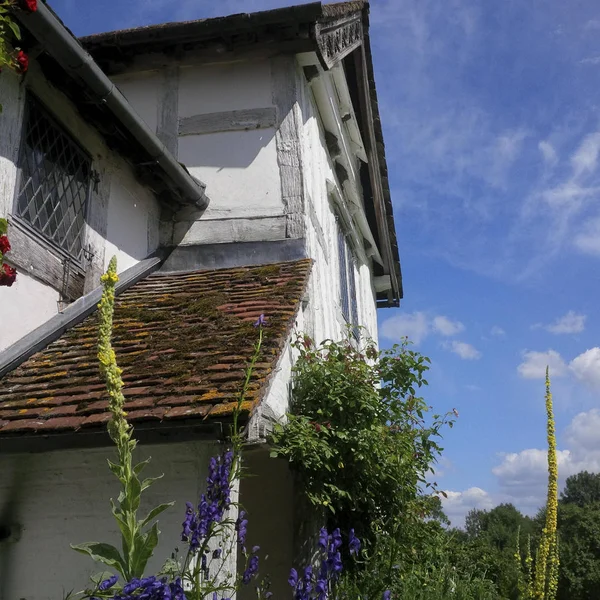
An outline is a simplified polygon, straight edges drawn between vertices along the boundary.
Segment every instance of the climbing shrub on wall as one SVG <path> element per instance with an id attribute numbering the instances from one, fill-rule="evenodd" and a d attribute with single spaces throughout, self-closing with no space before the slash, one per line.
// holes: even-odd
<path id="1" fill-rule="evenodd" d="M 405 533 L 411 522 L 421 521 L 430 511 L 434 485 L 426 479 L 442 449 L 438 443 L 442 426 L 454 424 L 449 414 L 428 416 L 430 408 L 416 392 L 427 383 L 424 376 L 429 367 L 429 359 L 412 350 L 406 341 L 389 350 L 379 351 L 371 341 L 362 348 L 357 348 L 350 337 L 341 342 L 327 341 L 317 346 L 305 335 L 295 342 L 300 354 L 293 371 L 293 405 L 287 424 L 275 428 L 272 436 L 273 456 L 286 457 L 299 477 L 310 503 L 329 512 L 337 524 L 347 527 L 356 525 L 361 536 L 371 540 L 379 534 L 382 527 L 398 536 Z"/>

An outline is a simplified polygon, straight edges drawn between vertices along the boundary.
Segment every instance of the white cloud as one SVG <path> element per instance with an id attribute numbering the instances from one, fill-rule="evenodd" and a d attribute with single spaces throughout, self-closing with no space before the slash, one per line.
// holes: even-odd
<path id="1" fill-rule="evenodd" d="M 578 177 L 585 172 L 591 173 L 595 171 L 597 165 L 598 155 L 600 151 L 600 132 L 595 132 L 586 136 L 572 157 L 571 160 L 574 176 Z"/>
<path id="2" fill-rule="evenodd" d="M 542 506 L 545 500 L 548 473 L 547 468 L 547 450 L 532 448 L 516 453 L 501 454 L 502 462 L 491 470 L 497 476 L 501 493 L 522 507 L 529 507 L 533 510 Z M 593 409 L 575 416 L 566 430 L 564 439 L 568 448 L 557 451 L 557 458 L 560 486 L 564 485 L 566 478 L 581 471 L 600 472 L 600 409 Z"/>
<path id="3" fill-rule="evenodd" d="M 567 445 L 573 448 L 578 452 L 589 454 L 596 452 L 600 452 L 600 409 L 595 408 L 587 412 L 580 413 L 573 418 L 565 433 L 565 441 Z"/>
<path id="4" fill-rule="evenodd" d="M 575 235 L 574 242 L 575 247 L 580 251 L 585 254 L 600 256 L 600 217 L 597 217 L 588 221 L 584 224 L 580 232 Z"/>
<path id="5" fill-rule="evenodd" d="M 543 156 L 545 163 L 549 165 L 553 165 L 557 163 L 558 157 L 556 151 L 551 143 L 547 141 L 539 141 L 538 147 Z"/>
<path id="6" fill-rule="evenodd" d="M 416 344 L 421 343 L 427 336 L 430 332 L 430 324 L 427 315 L 423 312 L 412 312 L 414 313 L 399 314 L 383 321 L 381 328 L 381 334 L 388 339 L 398 340 L 403 337 L 407 337 Z"/>
<path id="7" fill-rule="evenodd" d="M 502 337 L 506 336 L 506 334 L 505 330 L 498 326 L 493 326 L 490 332 L 492 336 L 497 337 Z"/>
<path id="8" fill-rule="evenodd" d="M 532 329 L 542 328 L 551 333 L 556 334 L 569 334 L 582 332 L 585 328 L 585 323 L 587 316 L 582 314 L 578 314 L 571 310 L 563 316 L 556 319 L 553 323 L 545 325 L 539 324 L 532 326 Z"/>
<path id="9" fill-rule="evenodd" d="M 385 338 L 396 340 L 406 336 L 415 344 L 419 344 L 427 337 L 432 334 L 436 334 L 449 337 L 463 331 L 465 327 L 461 322 L 442 315 L 432 316 L 422 311 L 418 311 L 411 313 L 401 313 L 383 321 L 381 328 L 381 333 Z"/>
<path id="10" fill-rule="evenodd" d="M 442 345 L 448 349 L 452 352 L 456 354 L 464 360 L 476 360 L 481 358 L 481 353 L 474 347 L 470 344 L 465 342 L 457 341 L 450 342 L 446 342 Z"/>
<path id="11" fill-rule="evenodd" d="M 479 509 L 488 510 L 494 507 L 496 503 L 488 492 L 478 487 L 472 487 L 461 492 L 448 490 L 445 490 L 446 498 L 442 495 L 440 497 L 444 511 L 454 526 L 463 526 L 466 514 L 473 509 Z"/>
<path id="12" fill-rule="evenodd" d="M 569 367 L 571 371 L 578 380 L 585 383 L 596 390 L 600 390 L 600 348 L 594 347 L 581 354 L 571 361 Z"/>
<path id="13" fill-rule="evenodd" d="M 600 190 L 600 187 L 585 187 L 573 181 L 567 181 L 542 192 L 542 196 L 547 203 L 552 207 L 556 209 L 567 208 L 579 208 L 583 199 L 597 195 Z"/>
<path id="14" fill-rule="evenodd" d="M 523 362 L 517 368 L 518 373 L 524 378 L 532 379 L 545 378 L 546 367 L 548 366 L 552 377 L 559 377 L 565 374 L 567 367 L 565 362 L 559 353 L 554 350 L 550 349 L 545 352 L 527 351 L 523 352 Z"/>
<path id="15" fill-rule="evenodd" d="M 590 56 L 592 57 L 587 57 L 579 61 L 581 63 L 579 64 L 584 64 L 595 65 L 600 64 L 600 56 Z"/>
<path id="16" fill-rule="evenodd" d="M 433 327 L 437 332 L 444 336 L 453 336 L 461 332 L 465 329 L 464 325 L 458 321 L 454 321 L 444 316 L 435 316 L 432 321 Z"/>
<path id="17" fill-rule="evenodd" d="M 448 499 L 441 498 L 444 510 L 455 526 L 461 526 L 468 511 L 474 508 L 488 510 L 502 502 L 511 502 L 527 514 L 533 515 L 546 501 L 548 471 L 546 449 L 529 448 L 518 452 L 500 454 L 501 462 L 491 470 L 498 480 L 498 491 L 491 494 L 479 487 L 473 487 L 461 492 L 447 491 Z M 592 472 L 600 472 L 600 409 L 593 409 L 575 416 L 567 428 L 563 437 L 567 448 L 557 450 L 557 459 L 559 475 L 559 486 L 563 486 L 566 478 L 584 470 Z"/>

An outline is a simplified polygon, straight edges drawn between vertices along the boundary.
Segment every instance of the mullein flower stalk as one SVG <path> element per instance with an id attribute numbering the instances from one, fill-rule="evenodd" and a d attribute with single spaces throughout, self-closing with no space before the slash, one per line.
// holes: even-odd
<path id="1" fill-rule="evenodd" d="M 528 535 L 527 544 L 527 550 L 525 560 L 525 575 L 524 600 L 533 600 L 533 558 L 531 552 L 531 537 L 532 536 Z"/>
<path id="2" fill-rule="evenodd" d="M 557 464 L 555 427 L 549 372 L 547 367 L 546 372 L 546 390 L 545 399 L 547 418 L 548 464 L 548 487 L 546 519 L 536 557 L 534 584 L 534 600 L 555 600 L 558 583 L 558 572 L 559 564 L 557 534 L 558 486 L 558 469 Z"/>
<path id="3" fill-rule="evenodd" d="M 98 308 L 99 327 L 98 340 L 98 357 L 101 375 L 105 378 L 111 416 L 108 426 L 109 436 L 116 446 L 117 462 L 108 461 L 109 467 L 121 484 L 121 490 L 116 503 L 111 499 L 112 512 L 121 532 L 122 552 L 109 544 L 94 542 L 73 546 L 75 550 L 90 555 L 93 559 L 118 571 L 126 582 L 142 578 L 146 565 L 158 542 L 159 532 L 155 518 L 174 503 L 166 503 L 156 506 L 142 520 L 137 517 L 142 492 L 160 477 L 140 480 L 139 476 L 150 459 L 133 465 L 133 452 L 136 446 L 136 441 L 133 437 L 133 429 L 126 419 L 125 402 L 123 391 L 122 371 L 118 366 L 111 340 L 112 336 L 115 298 L 115 287 L 118 281 L 116 258 L 112 257 L 107 271 L 101 278 L 103 293 Z"/>

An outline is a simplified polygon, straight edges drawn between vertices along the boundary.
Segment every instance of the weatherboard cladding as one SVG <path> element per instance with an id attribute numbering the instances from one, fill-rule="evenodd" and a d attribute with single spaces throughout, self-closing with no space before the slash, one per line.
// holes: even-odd
<path id="1" fill-rule="evenodd" d="M 183 273 L 154 273 L 129 288 L 116 299 L 113 344 L 122 370 L 128 418 L 133 423 L 148 421 L 167 423 L 179 419 L 215 419 L 229 417 L 237 403 L 247 364 L 258 336 L 253 324 L 262 313 L 267 317 L 262 351 L 253 374 L 243 409 L 249 412 L 260 401 L 283 346 L 291 331 L 312 265 L 310 259 L 259 266 Z M 97 316 L 95 312 L 0 380 L 0 436 L 87 430 L 103 425 L 109 418 L 105 388 L 99 373 L 96 355 Z"/>

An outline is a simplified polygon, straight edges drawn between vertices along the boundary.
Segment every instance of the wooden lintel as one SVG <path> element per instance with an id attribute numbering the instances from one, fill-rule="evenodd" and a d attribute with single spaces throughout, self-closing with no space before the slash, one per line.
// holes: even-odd
<path id="1" fill-rule="evenodd" d="M 188 117 L 180 118 L 179 123 L 179 136 L 206 134 L 211 133 L 263 129 L 275 126 L 276 120 L 276 110 L 274 106 L 269 107 L 238 110 L 201 114 Z"/>

